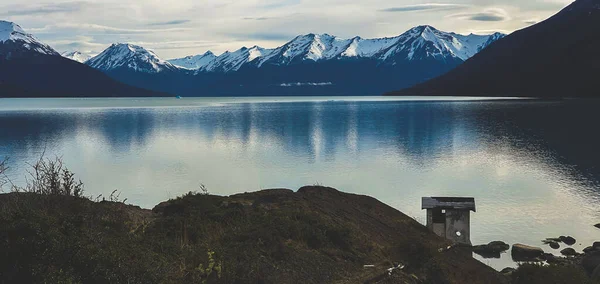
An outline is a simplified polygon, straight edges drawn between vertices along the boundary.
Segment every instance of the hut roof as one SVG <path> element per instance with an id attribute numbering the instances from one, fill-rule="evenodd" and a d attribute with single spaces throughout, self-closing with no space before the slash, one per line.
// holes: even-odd
<path id="1" fill-rule="evenodd" d="M 443 209 L 466 210 L 470 210 L 476 212 L 475 199 L 471 197 L 422 197 L 422 209 L 436 209 L 434 208 Z"/>

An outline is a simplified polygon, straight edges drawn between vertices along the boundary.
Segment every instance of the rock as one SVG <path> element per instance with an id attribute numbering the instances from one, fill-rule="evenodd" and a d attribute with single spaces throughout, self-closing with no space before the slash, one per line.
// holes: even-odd
<path id="1" fill-rule="evenodd" d="M 574 237 L 568 236 L 561 236 L 559 239 L 564 243 L 570 246 L 576 243 L 576 239 L 572 238 Z"/>
<path id="2" fill-rule="evenodd" d="M 582 259 L 581 264 L 586 271 L 590 274 L 594 273 L 594 269 L 595 271 L 598 266 L 600 266 L 600 252 L 596 251 L 588 254 Z"/>
<path id="3" fill-rule="evenodd" d="M 536 247 L 529 246 L 521 244 L 515 244 L 512 246 L 511 255 L 513 260 L 516 261 L 537 261 L 539 257 L 543 256 L 545 254 L 544 253 L 543 249 Z"/>
<path id="4" fill-rule="evenodd" d="M 548 238 L 544 241 L 552 241 L 557 242 L 561 242 L 563 241 L 559 238 Z"/>
<path id="5" fill-rule="evenodd" d="M 500 273 L 506 276 L 510 276 L 511 275 L 516 271 L 516 269 L 511 267 L 507 267 L 500 271 Z"/>
<path id="6" fill-rule="evenodd" d="M 548 245 L 553 249 L 558 249 L 560 248 L 560 244 L 557 242 L 552 240 L 546 239 L 548 240 L 543 241 L 543 243 Z"/>
<path id="7" fill-rule="evenodd" d="M 549 253 L 544 253 L 541 257 L 540 255 L 540 259 L 544 260 L 549 262 L 555 258 L 555 256 L 553 254 Z"/>
<path id="8" fill-rule="evenodd" d="M 494 242 L 490 242 L 487 246 L 494 249 L 494 250 L 502 252 L 507 251 L 510 247 L 510 245 L 504 242 L 500 241 L 492 241 Z M 600 243 L 599 244 L 600 246 Z"/>
<path id="9" fill-rule="evenodd" d="M 600 223 L 599 223 L 594 226 L 599 229 L 600 229 Z"/>
<path id="10" fill-rule="evenodd" d="M 562 250 L 561 249 L 561 254 L 567 256 L 574 256 L 578 254 L 573 248 L 566 248 Z"/>
<path id="11" fill-rule="evenodd" d="M 481 245 L 472 247 L 473 252 L 485 258 L 500 258 L 500 254 L 506 251 L 511 247 L 507 244 L 501 241 L 493 241 L 486 245 Z"/>
<path id="12" fill-rule="evenodd" d="M 593 249 L 596 250 L 600 250 L 600 242 L 594 242 L 592 246 Z"/>

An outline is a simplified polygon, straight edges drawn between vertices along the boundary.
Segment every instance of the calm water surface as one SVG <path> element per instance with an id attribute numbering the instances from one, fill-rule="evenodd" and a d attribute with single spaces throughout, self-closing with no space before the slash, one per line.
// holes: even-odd
<path id="1" fill-rule="evenodd" d="M 556 102 L 514 100 L 508 101 L 471 100 L 423 101 L 419 98 L 398 99 L 384 98 L 253 98 L 237 99 L 185 98 L 181 100 L 171 99 L 0 99 L 0 158 L 9 156 L 11 169 L 8 174 L 17 183 L 22 183 L 27 164 L 35 161 L 44 150 L 47 157 L 61 156 L 65 162 L 84 182 L 87 194 L 108 196 L 116 188 L 132 203 L 150 209 L 159 202 L 197 189 L 202 182 L 212 193 L 224 195 L 280 187 L 295 189 L 308 184 L 333 186 L 343 191 L 371 195 L 423 222 L 426 214 L 420 208 L 420 197 L 425 196 L 472 196 L 476 198 L 478 212 L 472 215 L 472 242 L 476 244 L 497 240 L 538 245 L 543 238 L 572 234 L 579 242 L 574 246 L 578 251 L 600 238 L 600 231 L 592 226 L 600 221 L 600 158 L 598 129 L 600 102 L 575 100 Z M 481 260 L 497 269 L 512 265 L 508 254 L 500 260 Z"/>

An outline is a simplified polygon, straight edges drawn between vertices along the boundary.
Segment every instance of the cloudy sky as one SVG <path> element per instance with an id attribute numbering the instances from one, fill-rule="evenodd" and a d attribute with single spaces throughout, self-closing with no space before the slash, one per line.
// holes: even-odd
<path id="1" fill-rule="evenodd" d="M 297 35 L 309 33 L 327 33 L 347 38 L 358 35 L 365 38 L 396 36 L 417 25 L 428 24 L 441 30 L 462 33 L 486 33 L 497 31 L 509 33 L 547 18 L 569 4 L 572 0 L 453 0 L 436 2 L 417 0 L 230 0 L 104 0 L 78 1 L 2 0 L 0 4 L 0 18 L 15 22 L 61 52 L 77 50 L 91 54 L 98 53 L 113 42 L 125 42 L 137 44 L 153 50 L 162 58 L 172 58 L 201 53 L 210 50 L 217 54 L 245 46 L 276 47 L 288 41 Z"/>

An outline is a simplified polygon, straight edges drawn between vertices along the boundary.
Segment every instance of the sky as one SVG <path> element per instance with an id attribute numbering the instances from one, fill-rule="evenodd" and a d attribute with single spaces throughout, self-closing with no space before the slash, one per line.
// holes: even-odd
<path id="1" fill-rule="evenodd" d="M 69 51 L 79 51 L 92 55 L 97 54 L 113 43 L 132 43 L 153 50 L 161 57 L 167 59 L 204 53 L 209 50 L 216 54 L 256 45 L 268 48 L 277 47 L 301 34 L 316 33 L 326 33 L 344 38 L 359 36 L 366 38 L 390 37 L 399 35 L 417 25 L 431 25 L 440 30 L 465 34 L 472 33 L 483 34 L 497 31 L 509 33 L 544 20 L 569 4 L 572 0 L 454 0 L 437 2 L 413 0 L 226 0 L 104 0 L 78 1 L 0 0 L 0 19 L 14 22 L 60 52 Z"/>

